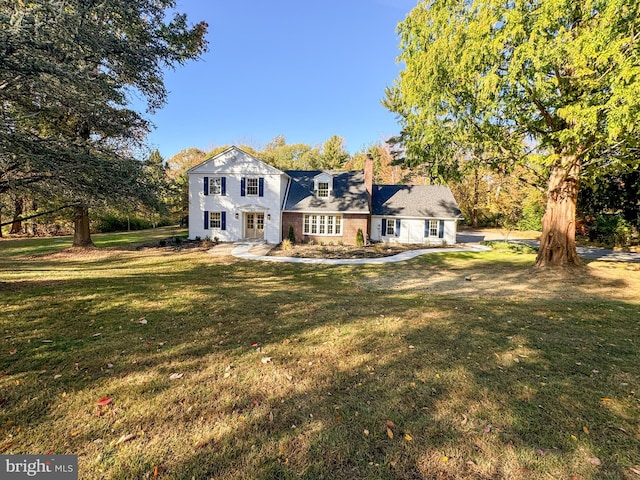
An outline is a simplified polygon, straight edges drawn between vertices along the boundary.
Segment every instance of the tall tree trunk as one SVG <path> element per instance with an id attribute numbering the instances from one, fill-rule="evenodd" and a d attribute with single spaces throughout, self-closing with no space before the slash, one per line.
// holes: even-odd
<path id="1" fill-rule="evenodd" d="M 90 225 L 88 211 L 88 207 L 82 203 L 78 205 L 74 206 L 74 234 L 73 247 L 94 247 L 90 234 Z"/>
<path id="2" fill-rule="evenodd" d="M 540 247 L 536 263 L 537 267 L 556 266 L 575 266 L 582 265 L 582 261 L 576 252 L 575 227 L 576 207 L 579 185 L 580 159 L 574 155 L 566 155 L 553 167 L 548 186 L 546 210 L 542 222 L 542 234 L 540 240 Z"/>
<path id="3" fill-rule="evenodd" d="M 22 224 L 21 217 L 23 213 L 23 198 L 19 197 L 14 200 L 14 220 L 11 228 L 9 234 L 17 234 L 21 233 L 22 229 Z"/>

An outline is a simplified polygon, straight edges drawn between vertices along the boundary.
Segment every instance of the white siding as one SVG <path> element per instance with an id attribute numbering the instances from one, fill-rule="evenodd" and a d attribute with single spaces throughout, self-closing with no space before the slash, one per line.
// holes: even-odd
<path id="1" fill-rule="evenodd" d="M 393 243 L 406 243 L 436 245 L 440 245 L 444 244 L 451 245 L 456 243 L 457 223 L 456 219 L 444 219 L 444 238 L 425 236 L 425 222 L 426 218 L 400 218 L 400 232 L 399 236 L 395 234 L 382 236 L 382 222 L 389 218 L 396 220 L 396 217 L 389 217 L 373 216 L 371 223 L 371 239 L 374 241 L 385 241 Z M 434 219 L 433 220 L 440 221 L 440 219 Z"/>

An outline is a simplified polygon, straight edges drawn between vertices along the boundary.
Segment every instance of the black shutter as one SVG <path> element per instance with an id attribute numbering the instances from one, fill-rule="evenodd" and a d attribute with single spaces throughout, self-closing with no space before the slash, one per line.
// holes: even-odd
<path id="1" fill-rule="evenodd" d="M 439 228 L 438 237 L 441 239 L 445 238 L 444 237 L 444 220 L 440 220 L 439 223 Z"/>
<path id="2" fill-rule="evenodd" d="M 241 196 L 246 196 L 246 177 L 242 177 L 241 180 Z"/>
<path id="3" fill-rule="evenodd" d="M 204 211 L 204 226 L 205 230 L 210 228 L 209 223 L 209 211 Z"/>
<path id="4" fill-rule="evenodd" d="M 401 221 L 400 219 L 396 219 L 395 224 L 395 236 L 398 237 L 400 236 Z"/>
<path id="5" fill-rule="evenodd" d="M 226 194 L 226 177 L 221 177 L 221 195 L 225 196 Z"/>
<path id="6" fill-rule="evenodd" d="M 226 213 L 227 212 L 223 211 L 221 213 L 221 230 L 226 230 Z"/>
<path id="7" fill-rule="evenodd" d="M 264 196 L 264 179 L 265 178 L 261 177 L 259 179 L 259 196 L 262 197 Z"/>
<path id="8" fill-rule="evenodd" d="M 209 195 L 209 177 L 205 176 L 204 179 L 204 195 Z"/>
<path id="9" fill-rule="evenodd" d="M 383 218 L 382 221 L 382 229 L 381 234 L 382 236 L 386 236 L 387 232 L 387 219 Z"/>

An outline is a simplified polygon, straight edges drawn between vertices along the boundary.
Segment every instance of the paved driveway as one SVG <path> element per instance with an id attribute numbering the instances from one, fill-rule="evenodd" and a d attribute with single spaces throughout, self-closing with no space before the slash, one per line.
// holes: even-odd
<path id="1" fill-rule="evenodd" d="M 521 238 L 516 231 L 505 233 L 494 230 L 461 230 L 457 236 L 457 242 L 469 244 L 492 240 L 505 241 L 524 243 L 537 247 L 539 246 L 539 241 L 528 238 Z M 576 250 L 583 259 L 619 262 L 640 263 L 640 253 L 630 252 L 626 252 L 590 246 L 583 246 L 579 245 Z"/>

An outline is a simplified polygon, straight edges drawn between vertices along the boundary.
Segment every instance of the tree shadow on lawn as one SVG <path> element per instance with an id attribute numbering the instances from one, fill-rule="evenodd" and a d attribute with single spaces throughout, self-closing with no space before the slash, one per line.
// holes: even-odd
<path id="1" fill-rule="evenodd" d="M 365 280 L 399 271 L 396 267 L 315 267 L 238 262 L 225 265 L 199 263 L 158 273 L 103 272 L 113 283 L 104 288 L 104 278 L 62 280 L 42 291 L 33 285 L 8 295 L 12 315 L 10 329 L 17 336 L 34 336 L 18 343 L 18 353 L 1 362 L 4 403 L 0 409 L 0 424 L 16 445 L 6 453 L 39 453 L 50 450 L 80 454 L 83 478 L 141 478 L 152 476 L 156 466 L 162 478 L 462 478 L 622 478 L 639 454 L 637 402 L 632 391 L 638 380 L 635 366 L 638 306 L 587 294 L 587 285 L 556 286 L 548 304 L 505 297 L 501 302 L 456 294 L 427 297 L 414 289 L 377 290 Z M 115 404 L 100 410 L 94 403 L 108 394 Z M 59 295 L 67 300 L 45 308 L 47 301 Z M 116 445 L 117 438 L 133 432 L 133 440 Z M 42 336 L 54 339 L 52 344 L 35 341 Z M 566 303 L 567 289 L 577 291 Z M 413 262 L 406 269 L 425 269 Z M 171 373 L 184 375 L 171 381 Z"/>

